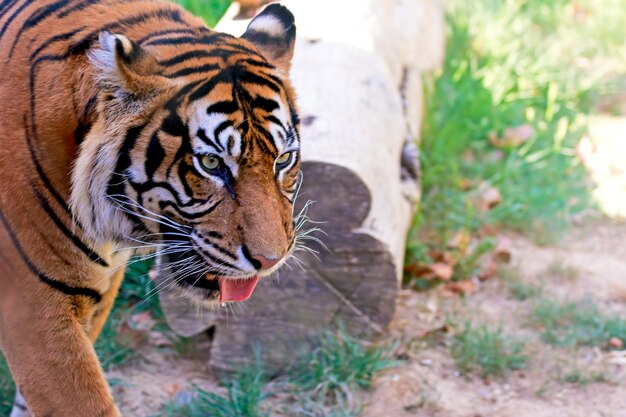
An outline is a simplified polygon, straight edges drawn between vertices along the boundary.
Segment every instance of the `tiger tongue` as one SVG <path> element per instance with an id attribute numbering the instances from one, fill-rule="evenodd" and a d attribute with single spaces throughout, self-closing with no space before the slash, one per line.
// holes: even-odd
<path id="1" fill-rule="evenodd" d="M 259 279 L 258 275 L 253 277 L 245 279 L 239 279 L 219 278 L 220 296 L 220 302 L 232 301 L 236 301 L 235 302 L 247 300 L 253 292 Z"/>

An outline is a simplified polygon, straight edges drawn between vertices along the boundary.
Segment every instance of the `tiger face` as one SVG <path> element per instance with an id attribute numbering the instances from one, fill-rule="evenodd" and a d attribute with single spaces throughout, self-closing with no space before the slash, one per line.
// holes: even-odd
<path id="1" fill-rule="evenodd" d="M 245 300 L 250 296 L 260 277 L 271 274 L 283 264 L 293 249 L 295 237 L 293 206 L 301 180 L 299 124 L 294 102 L 294 94 L 287 77 L 295 39 L 293 16 L 284 6 L 271 5 L 251 22 L 241 39 L 209 31 L 200 32 L 190 42 L 167 43 L 152 39 L 139 43 L 121 34 L 101 33 L 99 47 L 90 52 L 90 61 L 102 90 L 98 98 L 98 119 L 82 145 L 73 174 L 71 205 L 74 214 L 97 245 L 113 242 L 122 247 L 156 250 L 159 287 L 181 292 L 195 301 L 206 303 Z"/>

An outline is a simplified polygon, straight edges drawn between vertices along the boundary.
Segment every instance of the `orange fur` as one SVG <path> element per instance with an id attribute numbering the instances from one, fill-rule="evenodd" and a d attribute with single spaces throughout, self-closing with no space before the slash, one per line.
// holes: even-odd
<path id="1" fill-rule="evenodd" d="M 14 410 L 14 416 L 57 417 L 120 417 L 92 347 L 114 302 L 123 274 L 123 268 L 138 240 L 160 249 L 161 275 L 169 285 L 186 279 L 189 292 L 206 296 L 208 305 L 221 295 L 218 282 L 272 272 L 263 262 L 284 260 L 294 244 L 292 208 L 299 181 L 299 144 L 293 92 L 286 78 L 295 35 L 291 13 L 278 6 L 267 9 L 242 38 L 215 35 L 203 22 L 175 5 L 161 1 L 139 0 L 8 0 L 0 3 L 0 182 L 0 346 L 30 411 Z M 202 140 L 205 131 L 213 139 L 221 164 L 218 172 L 202 166 L 203 155 L 213 153 Z M 238 108 L 210 114 L 209 106 L 222 102 L 235 103 Z M 282 168 L 275 163 L 277 157 L 288 152 L 294 160 Z M 171 257 L 176 246 L 188 248 L 184 259 Z M 211 84 L 223 73 L 226 81 Z"/>

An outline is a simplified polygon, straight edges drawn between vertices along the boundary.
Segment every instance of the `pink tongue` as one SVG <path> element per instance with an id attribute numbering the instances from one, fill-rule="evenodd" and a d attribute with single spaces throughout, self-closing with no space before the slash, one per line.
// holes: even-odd
<path id="1" fill-rule="evenodd" d="M 235 302 L 247 300 L 253 292 L 259 279 L 257 275 L 253 277 L 245 279 L 236 279 L 220 278 L 219 282 L 221 297 L 220 302 L 230 301 L 235 301 Z"/>

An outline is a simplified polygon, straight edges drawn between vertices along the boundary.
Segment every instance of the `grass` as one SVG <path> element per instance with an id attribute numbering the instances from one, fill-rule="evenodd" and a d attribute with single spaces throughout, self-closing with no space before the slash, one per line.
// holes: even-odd
<path id="1" fill-rule="evenodd" d="M 505 283 L 512 297 L 516 300 L 520 301 L 524 301 L 530 299 L 539 297 L 543 291 L 543 287 L 531 283 L 527 283 L 520 281 L 510 280 Z"/>
<path id="2" fill-rule="evenodd" d="M 360 415 L 362 407 L 358 403 L 357 405 L 350 393 L 339 394 L 330 405 L 327 401 L 323 401 L 307 396 L 299 396 L 298 403 L 287 409 L 284 414 L 295 417 L 356 417 Z"/>
<path id="3" fill-rule="evenodd" d="M 506 228 L 524 233 L 540 243 L 548 243 L 558 238 L 572 217 L 591 205 L 589 197 L 589 182 L 575 152 L 575 146 L 586 130 L 586 116 L 591 110 L 594 97 L 612 92 L 617 84 L 613 80 L 624 79 L 626 50 L 622 42 L 626 35 L 626 11 L 618 0 L 516 0 L 446 1 L 448 38 L 447 53 L 442 70 L 427 81 L 427 107 L 421 144 L 421 154 L 423 194 L 420 213 L 416 218 L 407 250 L 407 264 L 419 262 L 427 248 L 442 251 L 451 237 L 462 230 L 479 236 L 486 227 L 492 229 Z M 503 201 L 490 211 L 481 208 L 480 201 L 484 188 L 498 188 Z"/>
<path id="4" fill-rule="evenodd" d="M 167 405 L 163 412 L 163 417 L 261 417 L 269 416 L 271 411 L 266 399 L 272 396 L 280 396 L 291 399 L 283 406 L 285 414 L 296 417 L 355 417 L 360 413 L 361 405 L 354 390 L 369 388 L 376 373 L 398 363 L 390 358 L 388 348 L 368 347 L 342 330 L 335 332 L 326 332 L 322 335 L 317 348 L 303 355 L 296 366 L 278 383 L 270 384 L 258 359 L 253 366 L 249 366 L 234 375 L 232 379 L 223 383 L 227 393 L 222 395 L 195 388 L 192 402 L 184 406 Z"/>
<path id="5" fill-rule="evenodd" d="M 586 371 L 580 368 L 576 367 L 559 376 L 559 381 L 577 385 L 586 385 L 594 383 L 610 383 L 614 382 L 608 378 L 606 374 L 600 371 Z"/>
<path id="6" fill-rule="evenodd" d="M 518 301 L 525 301 L 539 297 L 543 292 L 543 286 L 524 281 L 519 276 L 518 271 L 512 267 L 500 267 L 498 270 L 498 275 L 503 281 L 511 296 Z"/>
<path id="7" fill-rule="evenodd" d="M 232 380 L 224 383 L 226 390 L 226 395 L 221 395 L 200 389 L 195 389 L 193 401 L 183 407 L 167 406 L 164 417 L 203 417 L 207 416 L 216 417 L 269 417 L 269 412 L 263 402 L 268 394 L 266 387 L 267 379 L 257 360 L 257 365 L 247 367 L 237 373 Z"/>
<path id="8" fill-rule="evenodd" d="M 6 362 L 3 356 L 0 353 L 0 415 L 4 415 L 8 416 L 12 408 L 13 403 L 15 394 L 15 386 L 12 379 Z"/>
<path id="9" fill-rule="evenodd" d="M 524 353 L 525 342 L 508 335 L 500 328 L 493 330 L 483 325 L 475 326 L 468 322 L 454 335 L 451 347 L 451 353 L 459 370 L 466 374 L 477 372 L 484 378 L 504 376 L 507 371 L 524 368 L 528 362 L 528 358 Z"/>
<path id="10" fill-rule="evenodd" d="M 119 330 L 123 323 L 128 320 L 131 315 L 146 311 L 150 311 L 154 318 L 163 322 L 164 317 L 159 305 L 157 297 L 154 293 L 154 286 L 148 275 L 149 271 L 152 266 L 151 262 L 134 262 L 129 265 L 117 299 L 110 315 L 95 345 L 96 351 L 104 369 L 109 369 L 123 364 L 136 356 L 137 352 L 133 348 L 129 335 L 120 335 Z M 163 326 L 160 330 L 166 330 Z"/>
<path id="11" fill-rule="evenodd" d="M 195 15 L 204 19 L 210 27 L 214 27 L 220 18 L 228 8 L 232 2 L 231 0 L 174 0 Z"/>
<path id="12" fill-rule="evenodd" d="M 321 398 L 334 395 L 339 392 L 345 392 L 354 387 L 365 389 L 369 388 L 373 377 L 378 372 L 399 363 L 391 358 L 388 350 L 373 346 L 367 347 L 360 341 L 350 336 L 343 329 L 336 333 L 328 331 L 323 334 L 317 348 L 304 356 L 300 366 L 296 367 L 291 375 L 292 380 L 297 386 L 306 391 L 311 391 Z"/>
<path id="13" fill-rule="evenodd" d="M 552 278 L 557 278 L 563 280 L 573 281 L 577 279 L 580 275 L 580 271 L 574 267 L 567 265 L 561 260 L 553 260 L 548 266 L 546 270 L 547 275 Z"/>
<path id="14" fill-rule="evenodd" d="M 609 339 L 613 337 L 619 338 L 622 342 L 626 342 L 626 319 L 619 317 L 602 313 L 591 299 L 587 299 L 577 302 L 566 302 L 560 303 L 544 298 L 533 310 L 531 320 L 534 325 L 540 326 L 542 332 L 541 337 L 543 341 L 549 344 L 562 347 L 591 346 L 598 346 L 603 347 L 607 346 Z"/>

